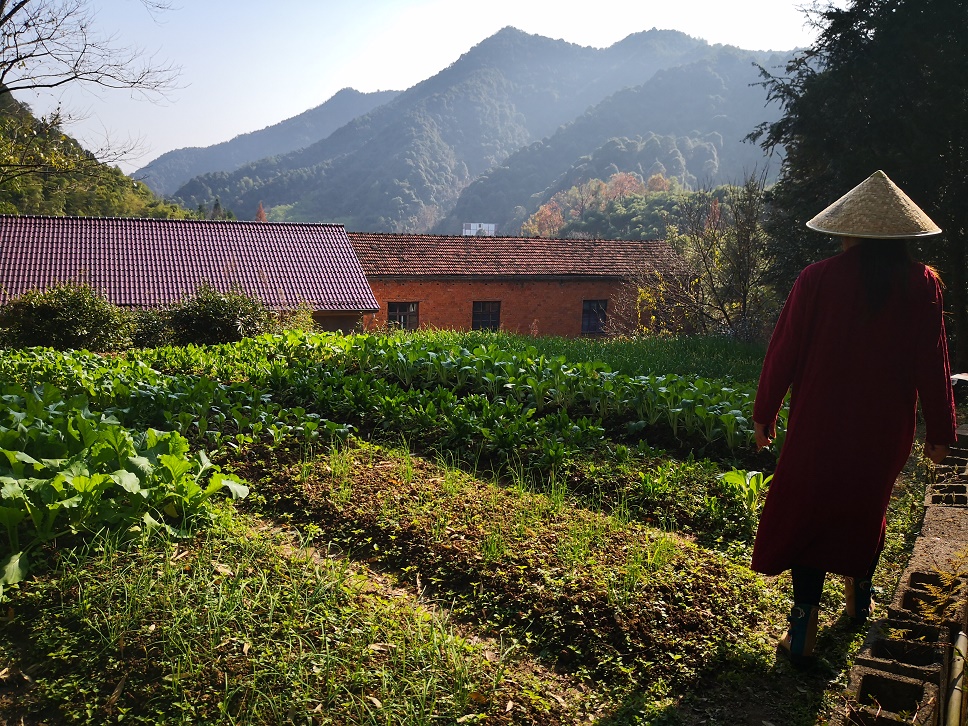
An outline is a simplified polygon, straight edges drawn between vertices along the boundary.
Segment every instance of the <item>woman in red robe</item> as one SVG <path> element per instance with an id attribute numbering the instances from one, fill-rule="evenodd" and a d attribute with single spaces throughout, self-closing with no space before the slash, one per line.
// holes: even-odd
<path id="1" fill-rule="evenodd" d="M 752 561 L 753 569 L 770 576 L 791 569 L 795 599 L 788 632 L 779 645 L 798 663 L 813 653 L 824 574 L 831 571 L 845 577 L 848 614 L 862 621 L 871 611 L 871 578 L 885 540 L 885 516 L 895 480 L 912 450 L 919 397 L 926 426 L 925 454 L 939 464 L 955 439 L 956 424 L 945 333 L 940 280 L 931 269 L 910 259 L 905 239 L 940 233 L 940 229 L 880 170 L 807 223 L 811 229 L 843 237 L 843 253 L 803 269 L 784 306 L 769 345 L 759 383 L 753 417 L 758 448 L 772 442 L 777 413 L 788 390 L 792 390 L 787 434 L 759 523 Z"/>

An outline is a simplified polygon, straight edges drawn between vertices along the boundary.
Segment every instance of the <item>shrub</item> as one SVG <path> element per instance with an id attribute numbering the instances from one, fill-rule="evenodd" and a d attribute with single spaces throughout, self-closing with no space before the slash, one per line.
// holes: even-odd
<path id="1" fill-rule="evenodd" d="M 177 345 L 200 344 L 217 344 L 234 342 L 266 332 L 271 328 L 272 315 L 262 302 L 240 291 L 222 292 L 204 284 L 193 295 L 166 311 L 165 318 L 172 333 L 172 342 Z"/>
<path id="2" fill-rule="evenodd" d="M 275 332 L 282 332 L 290 330 L 297 330 L 307 332 L 312 332 L 316 330 L 316 324 L 313 318 L 311 307 L 305 303 L 301 303 L 298 307 L 292 310 L 281 311 L 278 315 L 273 326 Z"/>
<path id="3" fill-rule="evenodd" d="M 59 350 L 84 349 L 95 351 L 113 351 L 129 347 L 133 325 L 129 315 L 91 287 L 80 284 L 65 284 L 43 291 L 30 291 L 0 308 L 0 327 L 4 344 L 10 347 L 48 346 Z"/>
<path id="4" fill-rule="evenodd" d="M 171 342 L 172 334 L 167 321 L 167 316 L 164 311 L 135 309 L 129 312 L 130 319 L 132 324 L 132 346 L 136 348 L 152 348 L 164 346 Z"/>

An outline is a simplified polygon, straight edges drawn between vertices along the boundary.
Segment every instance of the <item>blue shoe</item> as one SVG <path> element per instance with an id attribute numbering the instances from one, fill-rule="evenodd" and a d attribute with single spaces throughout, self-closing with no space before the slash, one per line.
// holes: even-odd
<path id="1" fill-rule="evenodd" d="M 819 607 L 808 604 L 796 604 L 792 609 L 788 619 L 790 625 L 786 634 L 779 643 L 779 647 L 790 659 L 794 666 L 807 665 L 813 661 L 813 652 L 816 642 L 818 626 Z"/>

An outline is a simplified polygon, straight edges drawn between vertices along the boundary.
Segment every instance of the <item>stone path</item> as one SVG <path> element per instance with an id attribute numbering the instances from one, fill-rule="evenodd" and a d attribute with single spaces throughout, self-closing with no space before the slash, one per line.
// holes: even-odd
<path id="1" fill-rule="evenodd" d="M 943 465 L 936 468 L 936 474 L 926 493 L 924 522 L 907 567 L 903 573 L 893 600 L 886 609 L 880 605 L 866 640 L 851 669 L 848 690 L 852 697 L 848 711 L 831 721 L 831 725 L 889 726 L 893 724 L 916 724 L 926 726 L 960 726 L 964 724 L 968 697 L 960 698 L 961 679 L 957 665 L 962 650 L 955 646 L 959 634 L 968 630 L 968 425 L 958 429 L 959 442 Z"/>

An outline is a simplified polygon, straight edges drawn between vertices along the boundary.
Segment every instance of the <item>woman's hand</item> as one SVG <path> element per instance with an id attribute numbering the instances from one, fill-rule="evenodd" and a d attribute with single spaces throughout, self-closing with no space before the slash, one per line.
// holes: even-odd
<path id="1" fill-rule="evenodd" d="M 937 445 L 925 442 L 924 449 L 924 455 L 936 464 L 940 464 L 950 453 L 950 447 L 943 445 Z"/>
<path id="2" fill-rule="evenodd" d="M 758 452 L 771 444 L 775 435 L 772 430 L 768 430 L 767 425 L 754 421 L 754 431 L 757 450 Z M 768 428 L 772 429 L 772 426 Z"/>

